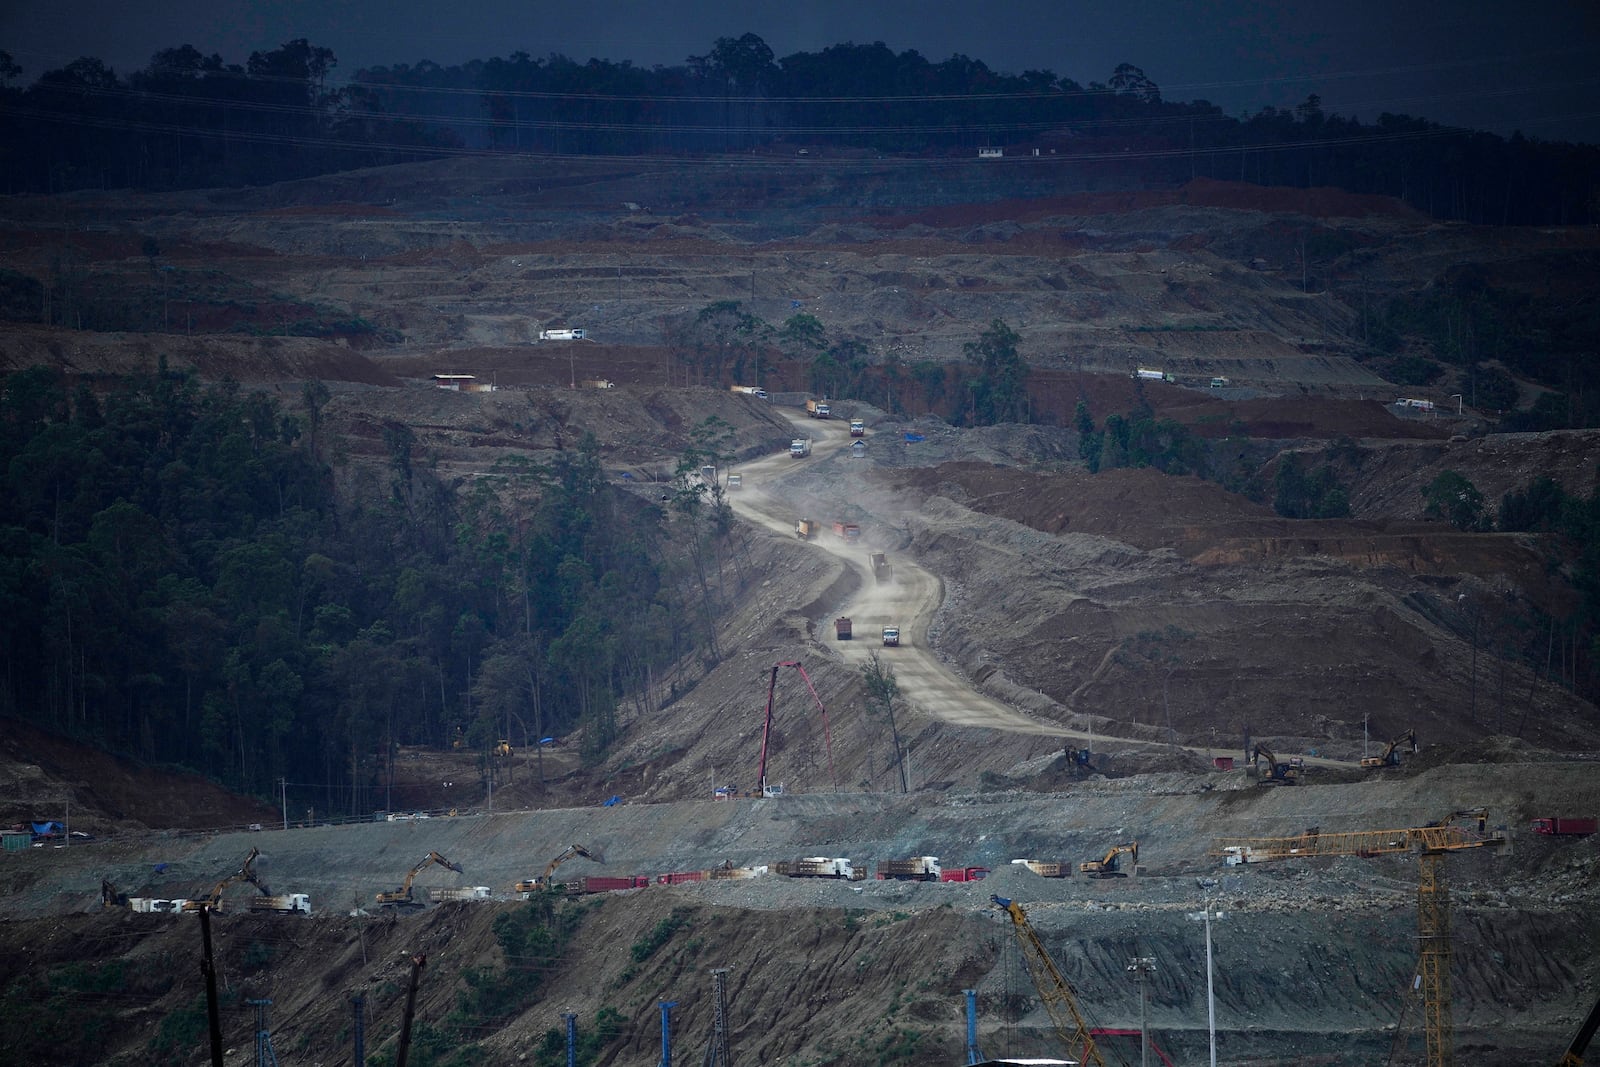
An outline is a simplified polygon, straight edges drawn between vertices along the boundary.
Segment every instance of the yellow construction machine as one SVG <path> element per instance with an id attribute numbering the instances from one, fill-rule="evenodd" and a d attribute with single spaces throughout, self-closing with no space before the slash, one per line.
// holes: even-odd
<path id="1" fill-rule="evenodd" d="M 243 863 L 240 869 L 217 882 L 208 896 L 201 899 L 190 899 L 183 902 L 181 910 L 187 912 L 196 912 L 203 909 L 215 912 L 223 911 L 222 893 L 228 886 L 238 882 L 248 882 L 256 887 L 265 895 L 269 895 L 269 890 L 254 873 L 253 864 L 259 855 L 259 849 L 252 848 Z"/>
<path id="2" fill-rule="evenodd" d="M 1079 866 L 1080 873 L 1096 878 L 1126 877 L 1137 870 L 1139 847 L 1137 841 L 1112 846 L 1101 859 L 1081 862 Z M 1125 854 L 1129 855 L 1129 866 L 1133 871 L 1120 869 L 1120 857 Z"/>
<path id="3" fill-rule="evenodd" d="M 420 872 L 435 864 L 457 873 L 463 873 L 463 868 L 447 859 L 435 851 L 431 851 L 410 869 L 400 887 L 396 891 L 380 892 L 376 895 L 376 903 L 384 907 L 422 907 L 424 902 L 413 899 L 412 890 L 413 882 Z"/>
<path id="4" fill-rule="evenodd" d="M 1411 755 L 1419 751 L 1414 730 L 1409 730 L 1404 734 L 1390 742 L 1380 756 L 1365 757 L 1361 759 L 1360 766 L 1364 769 L 1370 769 L 1399 766 L 1401 762 L 1400 747 L 1409 744 Z"/>
<path id="5" fill-rule="evenodd" d="M 516 883 L 515 890 L 520 893 L 528 893 L 547 888 L 551 883 L 551 878 L 555 870 L 568 859 L 574 856 L 580 856 L 603 863 L 603 859 L 580 844 L 571 844 L 549 862 L 541 876 Z"/>

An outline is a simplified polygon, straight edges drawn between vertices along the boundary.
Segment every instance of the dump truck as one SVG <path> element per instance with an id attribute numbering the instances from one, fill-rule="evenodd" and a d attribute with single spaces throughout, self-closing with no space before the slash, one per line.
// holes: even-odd
<path id="1" fill-rule="evenodd" d="M 882 628 L 882 641 L 884 646 L 889 647 L 898 647 L 900 643 L 900 632 L 898 626 L 886 626 Z"/>
<path id="2" fill-rule="evenodd" d="M 795 530 L 796 536 L 803 540 L 812 540 L 820 530 L 820 523 L 806 518 L 802 518 L 797 521 Z"/>
<path id="3" fill-rule="evenodd" d="M 570 894 L 591 894 L 641 888 L 650 886 L 650 877 L 641 875 L 628 876 L 591 876 L 565 883 L 563 887 Z"/>
<path id="4" fill-rule="evenodd" d="M 983 867 L 962 867 L 964 868 L 945 869 L 941 871 L 939 882 L 971 882 L 983 880 L 991 873 L 989 868 Z"/>
<path id="5" fill-rule="evenodd" d="M 839 617 L 834 620 L 834 624 L 836 633 L 836 639 L 843 641 L 852 639 L 852 620 L 848 617 Z"/>
<path id="6" fill-rule="evenodd" d="M 907 859 L 878 861 L 876 875 L 877 880 L 890 880 L 939 881 L 942 869 L 936 856 L 922 856 Z"/>
<path id="7" fill-rule="evenodd" d="M 429 894 L 431 901 L 435 903 L 441 903 L 492 900 L 492 889 L 487 886 L 470 886 L 468 887 L 450 887 L 430 889 Z"/>
<path id="8" fill-rule="evenodd" d="M 608 379 L 593 379 L 589 380 L 583 380 L 578 383 L 581 388 L 612 389 L 616 387 L 614 382 Z"/>
<path id="9" fill-rule="evenodd" d="M 831 417 L 831 409 L 829 401 L 822 399 L 807 399 L 805 406 L 806 412 L 811 418 L 826 419 Z"/>
<path id="10" fill-rule="evenodd" d="M 539 340 L 546 341 L 561 341 L 580 340 L 586 338 L 586 330 L 581 328 L 575 329 L 546 329 L 539 332 Z"/>
<path id="11" fill-rule="evenodd" d="M 892 570 L 885 553 L 875 552 L 868 557 L 875 581 L 880 584 L 890 582 L 892 574 Z"/>
<path id="12" fill-rule="evenodd" d="M 768 399 L 768 394 L 765 389 L 757 386 L 747 386 L 735 385 L 731 387 L 731 392 L 738 394 L 745 395 L 764 400 Z"/>
<path id="13" fill-rule="evenodd" d="M 248 910 L 255 912 L 296 913 L 311 915 L 312 911 L 308 895 L 303 893 L 293 893 L 251 898 L 248 903 Z"/>
<path id="14" fill-rule="evenodd" d="M 857 541 L 860 537 L 860 528 L 858 524 L 837 521 L 832 524 L 832 528 L 835 535 L 847 541 Z"/>
<path id="15" fill-rule="evenodd" d="M 707 871 L 696 870 L 696 871 L 674 872 L 657 875 L 655 882 L 659 885 L 673 885 L 700 882 L 706 878 Z"/>
<path id="16" fill-rule="evenodd" d="M 808 857 L 790 861 L 780 861 L 772 865 L 772 869 L 775 874 L 793 877 L 827 878 L 853 881 L 865 879 L 866 869 L 856 867 L 849 858 Z"/>
<path id="17" fill-rule="evenodd" d="M 849 435 L 853 438 L 859 438 L 864 436 L 865 429 L 864 420 L 860 419 L 851 419 L 849 423 Z"/>
<path id="18" fill-rule="evenodd" d="M 1070 862 L 1062 861 L 1043 861 L 1028 859 L 1012 859 L 1011 864 L 1022 866 L 1041 877 L 1050 878 L 1066 878 L 1071 876 L 1072 866 Z"/>
<path id="19" fill-rule="evenodd" d="M 1547 835 L 1565 836 L 1570 835 L 1588 835 L 1600 831 L 1600 819 L 1593 817 L 1550 816 L 1536 818 L 1532 821 L 1531 828 L 1532 832 Z"/>
<path id="20" fill-rule="evenodd" d="M 742 475 L 738 473 L 730 473 L 727 478 L 727 489 L 730 491 L 736 491 L 742 489 Z"/>
<path id="21" fill-rule="evenodd" d="M 810 438 L 795 438 L 791 441 L 790 450 L 790 455 L 794 458 L 804 458 L 810 456 L 812 448 L 812 443 Z"/>
<path id="22" fill-rule="evenodd" d="M 1132 377 L 1139 380 L 1149 380 L 1171 382 L 1175 380 L 1172 375 L 1157 369 L 1139 368 L 1133 373 Z"/>

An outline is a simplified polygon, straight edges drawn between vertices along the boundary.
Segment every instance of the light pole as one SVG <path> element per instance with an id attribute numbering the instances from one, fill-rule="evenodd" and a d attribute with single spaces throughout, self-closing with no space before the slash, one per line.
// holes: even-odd
<path id="1" fill-rule="evenodd" d="M 1153 971 L 1156 961 L 1154 957 L 1134 957 L 1129 959 L 1126 970 L 1136 975 L 1140 985 L 1140 1033 L 1141 1067 L 1148 1067 L 1148 1041 L 1146 1025 L 1146 975 Z"/>
<path id="2" fill-rule="evenodd" d="M 1197 879 L 1198 886 L 1202 889 L 1204 911 L 1196 913 L 1188 913 L 1188 919 L 1205 922 L 1208 1017 L 1208 1030 L 1210 1061 L 1210 1067 L 1216 1067 L 1217 1061 L 1211 930 L 1211 919 L 1221 920 L 1225 918 L 1225 912 L 1212 912 L 1209 901 L 1210 891 L 1216 887 L 1217 883 L 1215 879 Z"/>

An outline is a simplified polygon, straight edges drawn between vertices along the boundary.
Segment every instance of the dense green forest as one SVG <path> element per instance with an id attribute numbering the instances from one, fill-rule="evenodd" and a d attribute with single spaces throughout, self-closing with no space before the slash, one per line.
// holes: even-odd
<path id="1" fill-rule="evenodd" d="M 186 44 L 162 50 L 143 69 L 123 75 L 87 56 L 18 87 L 19 66 L 0 51 L 0 192 L 56 192 L 82 188 L 232 187 L 459 153 L 700 156 L 734 151 L 783 154 L 849 149 L 908 158 L 971 157 L 978 146 L 1005 146 L 1013 158 L 1039 152 L 1081 165 L 1081 179 L 1107 187 L 1165 186 L 1200 177 L 1289 186 L 1328 186 L 1394 196 L 1436 217 L 1499 224 L 1576 224 L 1596 221 L 1600 148 L 1446 127 L 1421 118 L 1387 113 L 1367 124 L 1328 111 L 1315 93 L 1294 107 L 1231 117 L 1208 101 L 1171 102 L 1142 70 L 1127 62 L 1087 85 L 1045 69 L 1005 74 L 962 54 L 935 63 L 911 50 L 847 43 L 779 58 L 757 34 L 717 38 L 708 52 L 676 66 L 641 69 L 626 61 L 535 58 L 524 52 L 447 67 L 428 62 L 360 70 L 336 87 L 334 52 L 299 38 L 235 64 Z"/>
<path id="2" fill-rule="evenodd" d="M 37 367 L 14 373 L 0 387 L 0 568 L 0 712 L 148 761 L 196 769 L 241 790 L 271 796 L 275 782 L 322 783 L 341 809 L 360 813 L 382 805 L 385 756 L 399 743 L 463 743 L 483 753 L 501 736 L 524 742 L 581 728 L 585 746 L 597 754 L 614 738 L 621 694 L 647 700 L 667 665 L 706 641 L 721 586 L 716 507 L 685 481 L 668 511 L 643 507 L 606 485 L 591 441 L 545 465 L 511 463 L 461 498 L 434 476 L 406 426 L 385 427 L 387 456 L 367 492 L 336 494 L 324 417 L 326 388 L 310 382 L 293 410 L 231 384 L 203 387 L 190 377 L 164 371 L 96 388 Z M 696 557 L 674 562 L 655 551 L 669 520 L 695 533 Z"/>

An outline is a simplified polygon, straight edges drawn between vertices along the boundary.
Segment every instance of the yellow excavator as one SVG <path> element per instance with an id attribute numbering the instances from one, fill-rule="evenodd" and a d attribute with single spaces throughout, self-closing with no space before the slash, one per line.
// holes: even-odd
<path id="1" fill-rule="evenodd" d="M 1119 860 L 1122 855 L 1126 854 L 1130 855 L 1129 866 L 1137 869 L 1139 847 L 1137 841 L 1112 846 L 1101 859 L 1085 861 L 1079 864 L 1080 872 L 1090 877 L 1099 878 L 1127 877 L 1130 872 L 1120 869 Z"/>
<path id="2" fill-rule="evenodd" d="M 450 861 L 435 851 L 431 851 L 409 870 L 400 887 L 394 891 L 380 892 L 375 896 L 377 904 L 384 907 L 422 907 L 424 902 L 413 899 L 412 886 L 417 875 L 430 866 L 436 864 L 457 873 L 464 873 L 462 867 Z"/>
<path id="3" fill-rule="evenodd" d="M 243 863 L 240 869 L 217 882 L 206 898 L 185 900 L 181 910 L 185 912 L 197 912 L 203 909 L 218 913 L 223 910 L 222 893 L 228 886 L 238 882 L 248 882 L 258 888 L 263 895 L 270 895 L 270 891 L 260 880 L 253 870 L 253 864 L 259 855 L 259 848 L 252 848 Z"/>
<path id="4" fill-rule="evenodd" d="M 1403 745 L 1409 744 L 1411 754 L 1416 754 L 1419 750 L 1414 730 L 1409 730 L 1404 734 L 1389 742 L 1381 756 L 1363 757 L 1359 765 L 1364 769 L 1369 769 L 1399 766 L 1401 762 L 1399 749 Z"/>
<path id="5" fill-rule="evenodd" d="M 1298 783 L 1302 767 L 1298 760 L 1279 761 L 1271 750 L 1257 743 L 1250 756 L 1257 776 L 1257 783 L 1261 785 L 1293 785 Z"/>
<path id="6" fill-rule="evenodd" d="M 549 862 L 542 875 L 535 878 L 516 882 L 515 891 L 522 893 L 534 892 L 549 887 L 554 872 L 564 861 L 574 856 L 581 856 L 599 863 L 604 863 L 602 858 L 580 844 L 571 844 Z"/>

